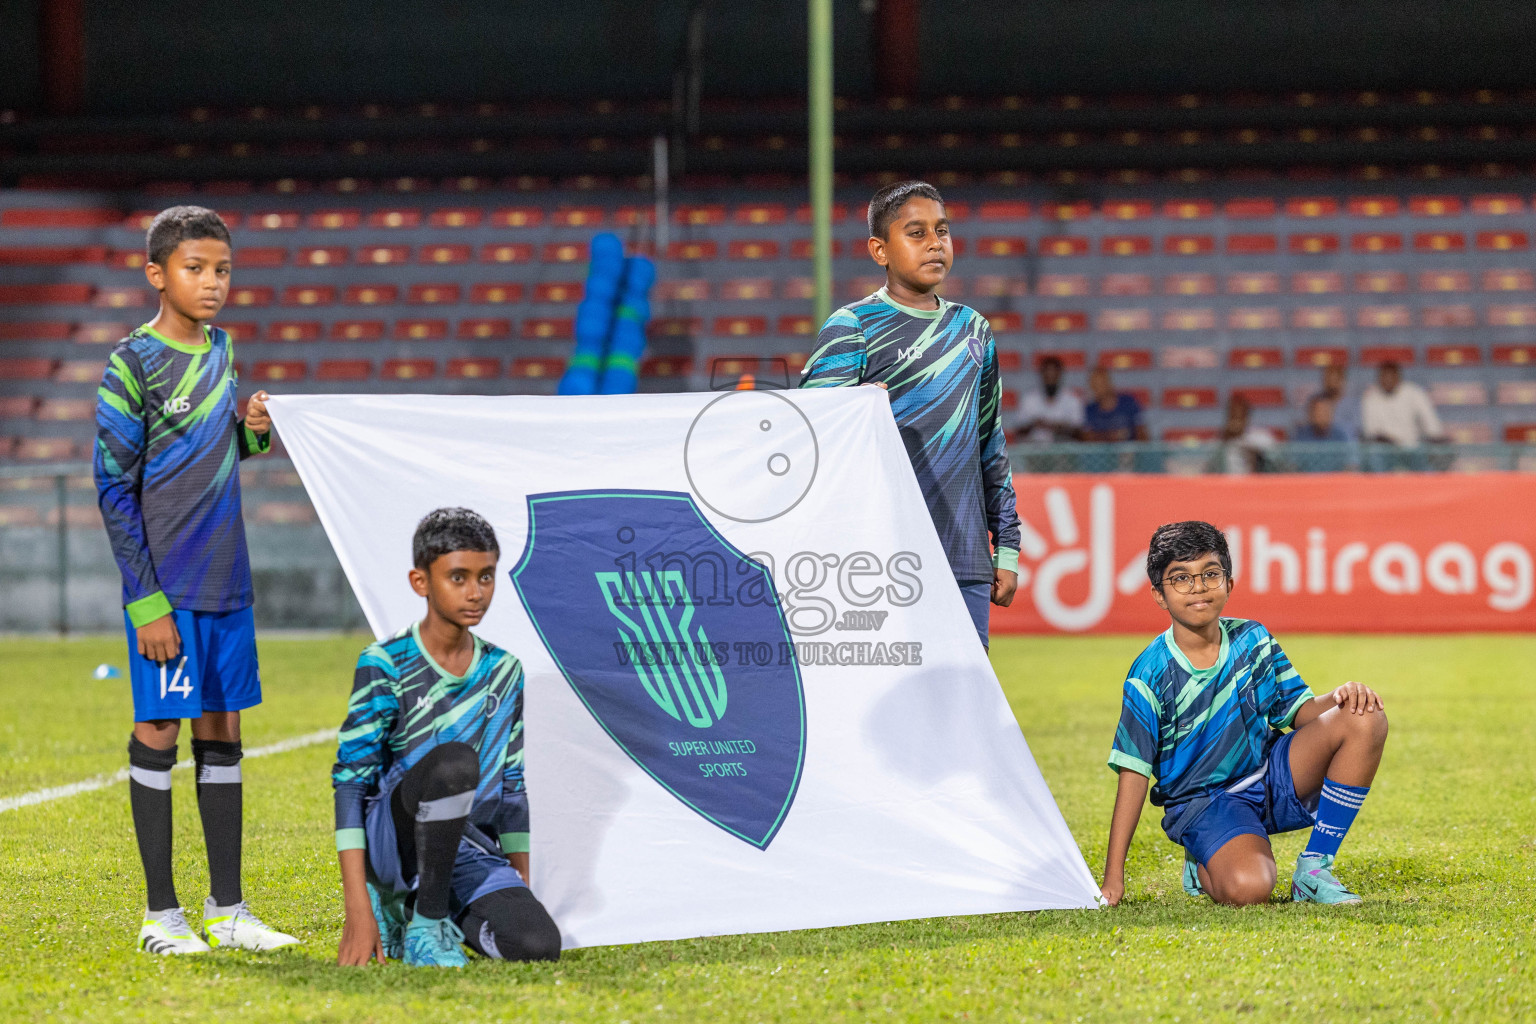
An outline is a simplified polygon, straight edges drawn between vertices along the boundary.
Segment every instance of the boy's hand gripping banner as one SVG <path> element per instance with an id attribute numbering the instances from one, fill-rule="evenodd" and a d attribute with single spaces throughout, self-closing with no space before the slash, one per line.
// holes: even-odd
<path id="1" fill-rule="evenodd" d="M 1098 890 L 1034 762 L 966 612 L 881 390 L 858 388 L 810 392 L 754 392 L 586 397 L 321 396 L 275 398 L 268 405 L 373 629 L 381 637 L 424 614 L 407 581 L 415 523 L 437 506 L 467 506 L 491 520 L 502 547 L 496 599 L 478 632 L 521 658 L 525 669 L 526 776 L 532 817 L 531 882 L 572 947 L 932 916 L 1094 906 Z M 347 680 L 335 680 L 339 716 Z"/>

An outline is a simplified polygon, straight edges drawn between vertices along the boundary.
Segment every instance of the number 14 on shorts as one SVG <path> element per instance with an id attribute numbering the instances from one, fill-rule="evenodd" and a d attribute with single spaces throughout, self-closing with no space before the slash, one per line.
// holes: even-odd
<path id="1" fill-rule="evenodd" d="M 191 674 L 186 672 L 187 655 L 183 652 L 172 673 L 169 661 L 159 663 L 159 678 L 160 696 L 163 700 L 170 694 L 178 694 L 184 697 L 190 697 L 193 692 L 193 683 Z"/>

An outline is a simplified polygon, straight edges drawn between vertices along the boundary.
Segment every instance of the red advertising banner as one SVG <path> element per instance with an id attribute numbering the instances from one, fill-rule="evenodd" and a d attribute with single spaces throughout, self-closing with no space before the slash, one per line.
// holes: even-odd
<path id="1" fill-rule="evenodd" d="M 1099 632 L 1154 633 L 1167 627 L 1167 617 L 1151 600 L 1145 562 L 1149 537 L 1160 524 L 1191 519 L 1208 520 L 1226 533 L 1233 553 L 1235 589 L 1227 614 L 1259 620 L 1278 632 L 1536 631 L 1532 565 L 1536 562 L 1536 475 L 1494 474 L 1338 474 L 1249 476 L 1017 475 L 1015 481 L 1022 532 L 1019 590 L 1010 609 L 992 608 L 991 625 L 996 633 Z"/>

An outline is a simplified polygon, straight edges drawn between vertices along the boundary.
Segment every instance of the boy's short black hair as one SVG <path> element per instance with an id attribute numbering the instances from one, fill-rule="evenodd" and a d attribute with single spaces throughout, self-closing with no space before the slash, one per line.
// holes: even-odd
<path id="1" fill-rule="evenodd" d="M 146 248 L 148 261 L 163 266 L 183 241 L 210 238 L 232 245 L 229 229 L 220 216 L 212 210 L 198 206 L 182 205 L 165 209 L 153 219 L 146 236 Z"/>
<path id="2" fill-rule="evenodd" d="M 499 556 L 500 550 L 494 530 L 484 518 L 466 507 L 439 508 L 429 513 L 418 523 L 412 541 L 413 563 L 415 568 L 426 571 L 434 560 L 446 554 L 458 551 L 490 552 Z"/>
<path id="3" fill-rule="evenodd" d="M 929 183 L 917 180 L 909 180 L 884 187 L 875 194 L 869 202 L 867 214 L 868 227 L 871 237 L 883 238 L 896 214 L 905 203 L 914 198 L 919 197 L 931 199 L 943 205 L 944 201 L 938 190 Z"/>
<path id="4" fill-rule="evenodd" d="M 1048 354 L 1040 358 L 1037 365 L 1037 370 L 1042 371 L 1048 366 L 1053 366 L 1058 370 L 1064 370 L 1064 363 L 1061 357 L 1053 354 Z"/>
<path id="5" fill-rule="evenodd" d="M 1160 526 L 1154 533 L 1150 542 L 1147 560 L 1147 573 L 1153 587 L 1160 590 L 1167 567 L 1174 562 L 1191 560 L 1207 552 L 1214 553 L 1230 579 L 1232 571 L 1232 562 L 1227 540 L 1222 532 L 1209 523 L 1201 521 L 1183 521 Z"/>

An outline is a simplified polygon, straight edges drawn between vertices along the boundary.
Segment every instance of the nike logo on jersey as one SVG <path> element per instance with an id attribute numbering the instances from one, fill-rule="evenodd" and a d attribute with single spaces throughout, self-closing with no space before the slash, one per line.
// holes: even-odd
<path id="1" fill-rule="evenodd" d="M 161 405 L 161 414 L 167 416 L 174 414 L 182 414 L 188 412 L 190 408 L 190 396 L 180 396 L 168 399 Z"/>

